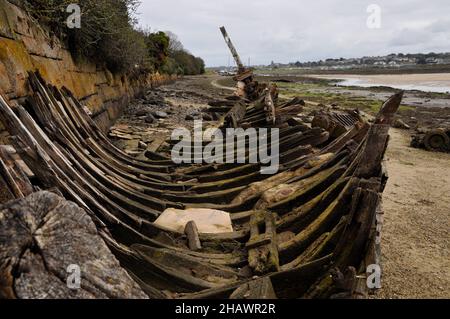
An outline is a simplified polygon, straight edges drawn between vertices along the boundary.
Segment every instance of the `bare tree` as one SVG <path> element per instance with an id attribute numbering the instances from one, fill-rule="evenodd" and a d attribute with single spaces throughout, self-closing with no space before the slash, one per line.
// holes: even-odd
<path id="1" fill-rule="evenodd" d="M 177 35 L 170 31 L 165 31 L 165 33 L 169 38 L 169 51 L 171 55 L 176 52 L 179 51 L 184 51 L 184 47 Z"/>

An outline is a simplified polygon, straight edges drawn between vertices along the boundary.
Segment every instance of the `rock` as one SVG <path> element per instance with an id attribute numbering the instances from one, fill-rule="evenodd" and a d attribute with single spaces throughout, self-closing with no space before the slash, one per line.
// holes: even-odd
<path id="1" fill-rule="evenodd" d="M 147 144 L 141 141 L 139 141 L 138 146 L 140 149 L 146 149 L 147 148 Z"/>
<path id="2" fill-rule="evenodd" d="M 167 118 L 168 116 L 169 115 L 165 112 L 161 111 L 156 111 L 152 113 L 155 118 L 164 119 L 162 118 Z"/>
<path id="3" fill-rule="evenodd" d="M 203 120 L 208 121 L 212 121 L 214 120 L 212 116 L 210 114 L 204 113 L 202 115 Z"/>
<path id="4" fill-rule="evenodd" d="M 148 95 L 147 95 L 145 99 L 145 104 L 150 105 L 148 104 L 155 105 L 163 105 L 165 104 L 164 99 L 165 98 L 155 95 L 156 96 Z"/>
<path id="5" fill-rule="evenodd" d="M 144 116 L 148 114 L 148 111 L 144 109 L 141 109 L 139 110 L 134 114 L 139 117 L 140 116 Z"/>
<path id="6" fill-rule="evenodd" d="M 156 119 L 153 115 L 149 114 L 148 117 L 147 115 L 144 121 L 149 124 L 155 123 L 157 121 Z"/>
<path id="7" fill-rule="evenodd" d="M 393 125 L 394 128 L 403 129 L 409 130 L 410 128 L 410 126 L 406 124 L 403 120 L 399 119 L 395 120 L 395 121 Z"/>
<path id="8" fill-rule="evenodd" d="M 191 121 L 195 120 L 194 116 L 193 116 L 189 114 L 187 116 L 186 114 L 185 120 Z"/>
<path id="9" fill-rule="evenodd" d="M 83 209 L 59 196 L 49 192 L 37 192 L 23 199 L 10 202 L 0 207 L 0 267 L 0 297 L 27 299 L 36 299 L 121 298 L 147 298 L 147 296 L 120 265 L 98 232 L 92 220 Z M 77 287 L 77 280 L 72 280 L 76 276 L 77 268 L 80 272 L 80 288 Z"/>

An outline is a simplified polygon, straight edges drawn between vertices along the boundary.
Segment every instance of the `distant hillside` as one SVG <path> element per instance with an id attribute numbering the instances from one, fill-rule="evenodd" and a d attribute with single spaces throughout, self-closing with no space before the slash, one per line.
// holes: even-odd
<path id="1" fill-rule="evenodd" d="M 372 73 L 385 73 L 387 70 L 389 73 L 432 72 L 450 72 L 450 53 L 428 53 L 406 54 L 400 53 L 398 54 L 392 54 L 385 56 L 369 56 L 358 58 L 340 58 L 303 62 L 299 61 L 285 64 L 273 62 L 269 65 L 264 67 L 260 67 L 260 70 L 271 72 L 282 69 L 287 69 L 301 71 L 305 73 L 319 73 L 323 72 L 330 73 L 349 73 L 349 72 L 374 74 Z"/>

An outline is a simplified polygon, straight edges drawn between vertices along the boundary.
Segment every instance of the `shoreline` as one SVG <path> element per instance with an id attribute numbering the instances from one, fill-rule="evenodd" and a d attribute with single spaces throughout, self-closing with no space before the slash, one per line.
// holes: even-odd
<path id="1" fill-rule="evenodd" d="M 363 88 L 386 87 L 408 91 L 419 91 L 427 93 L 442 93 L 446 94 L 450 93 L 450 73 L 422 73 L 420 74 L 386 74 L 366 75 L 344 74 L 336 75 L 332 74 L 316 75 L 308 75 L 309 77 L 328 80 L 336 80 L 338 86 L 345 87 L 358 87 Z"/>
<path id="2" fill-rule="evenodd" d="M 324 77 L 321 75 L 304 74 L 298 75 L 287 75 L 278 74 L 265 76 L 257 75 L 261 80 L 275 82 L 285 93 L 298 95 L 306 100 L 313 100 L 317 102 L 327 104 L 327 102 L 334 103 L 336 99 L 339 104 L 350 107 L 357 107 L 371 104 L 375 107 L 376 102 L 380 103 L 394 93 L 402 88 L 394 88 L 384 85 L 366 87 L 351 85 L 350 86 L 338 85 L 335 80 L 341 75 L 327 75 Z M 442 109 L 450 108 L 450 93 L 430 92 L 415 90 L 408 88 L 405 92 L 402 105 L 407 107 L 431 109 L 437 108 Z M 450 72 L 439 76 L 448 78 L 450 84 Z M 228 82 L 232 80 L 219 80 L 219 83 Z M 368 103 L 356 103 L 361 99 Z"/>

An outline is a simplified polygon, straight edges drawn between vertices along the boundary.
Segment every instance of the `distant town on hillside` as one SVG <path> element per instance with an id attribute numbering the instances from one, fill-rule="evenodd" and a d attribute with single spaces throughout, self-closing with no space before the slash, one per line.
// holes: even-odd
<path id="1" fill-rule="evenodd" d="M 397 68 L 420 67 L 439 67 L 439 65 L 450 65 L 450 52 L 442 53 L 432 53 L 411 53 L 407 54 L 401 53 L 394 53 L 384 56 L 366 56 L 358 58 L 332 58 L 316 61 L 281 63 L 274 61 L 267 65 L 252 65 L 253 68 L 269 70 L 284 69 L 302 69 L 306 70 L 310 69 L 327 71 L 335 70 L 360 69 L 371 68 L 369 69 L 386 68 L 393 69 Z M 217 71 L 221 70 L 224 74 L 235 73 L 236 69 L 234 66 L 222 66 L 209 68 Z"/>
<path id="2" fill-rule="evenodd" d="M 374 67 L 398 67 L 420 65 L 429 65 L 450 64 L 450 52 L 444 53 L 434 53 L 432 52 L 425 54 L 420 53 L 416 54 L 405 54 L 401 53 L 395 54 L 395 53 L 384 56 L 367 56 L 359 58 L 330 58 L 325 60 L 302 62 L 298 61 L 285 64 L 273 62 L 266 67 L 273 68 L 284 68 L 288 67 L 305 68 L 340 69 Z"/>

